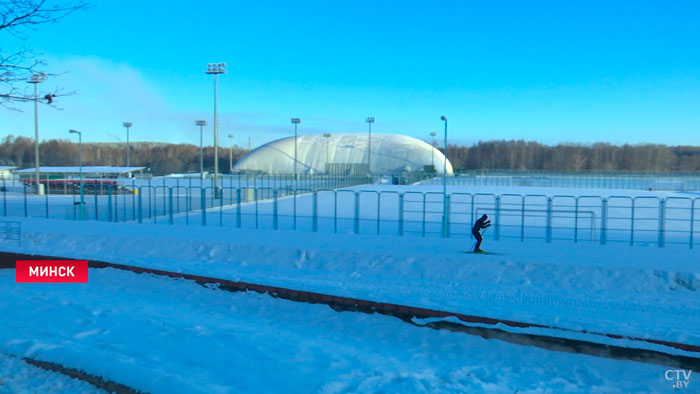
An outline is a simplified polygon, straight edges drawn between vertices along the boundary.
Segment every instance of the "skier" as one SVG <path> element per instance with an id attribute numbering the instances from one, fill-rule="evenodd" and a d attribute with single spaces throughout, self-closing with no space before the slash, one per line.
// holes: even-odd
<path id="1" fill-rule="evenodd" d="M 485 213 L 481 218 L 476 221 L 472 229 L 472 235 L 476 238 L 477 242 L 473 253 L 483 253 L 485 252 L 479 248 L 482 242 L 482 236 L 479 230 L 487 228 L 491 226 L 491 222 Z"/>

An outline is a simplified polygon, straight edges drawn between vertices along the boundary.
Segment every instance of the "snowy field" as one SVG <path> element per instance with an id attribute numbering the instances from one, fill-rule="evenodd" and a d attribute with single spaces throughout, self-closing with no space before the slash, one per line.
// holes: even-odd
<path id="1" fill-rule="evenodd" d="M 341 191 L 291 196 L 186 213 L 173 212 L 171 226 L 167 209 L 141 224 L 7 217 L 21 225 L 21 240 L 0 240 L 2 251 L 107 261 L 246 282 L 551 326 L 555 329 L 502 329 L 662 351 L 671 354 L 698 357 L 692 353 L 658 345 L 580 333 L 585 331 L 700 345 L 700 206 L 698 193 L 595 189 L 450 186 L 451 239 L 437 237 L 442 209 L 441 186 L 362 185 Z M 326 306 L 301 304 L 254 294 L 231 294 L 182 281 L 93 268 L 87 285 L 16 285 L 13 270 L 0 270 L 1 310 L 7 324 L 0 332 L 0 353 L 63 363 L 148 392 L 472 392 L 659 392 L 672 390 L 663 366 L 560 353 L 413 326 L 390 317 L 333 311 Z M 485 212 L 495 219 L 498 200 L 500 223 L 487 231 L 483 248 L 500 254 L 480 256 L 463 253 L 474 246 L 466 231 L 473 216 Z M 559 211 L 577 203 L 592 216 L 573 218 Z M 544 213 L 507 216 L 507 208 L 516 205 Z M 604 197 L 607 227 L 601 229 Z M 554 209 L 546 215 L 548 200 Z"/>
<path id="2" fill-rule="evenodd" d="M 55 362 L 86 370 L 136 389 L 153 393 L 273 393 L 478 392 L 640 392 L 669 390 L 670 383 L 663 378 L 667 367 L 542 350 L 462 334 L 416 327 L 386 316 L 334 312 L 329 307 L 291 302 L 253 293 L 229 293 L 203 287 L 187 281 L 103 269 L 90 271 L 90 283 L 78 285 L 17 285 L 12 270 L 0 271 L 4 297 L 0 304 L 5 323 L 0 335 L 0 348 L 3 352 Z M 1 371 L 13 374 L 17 371 L 3 363 Z"/>

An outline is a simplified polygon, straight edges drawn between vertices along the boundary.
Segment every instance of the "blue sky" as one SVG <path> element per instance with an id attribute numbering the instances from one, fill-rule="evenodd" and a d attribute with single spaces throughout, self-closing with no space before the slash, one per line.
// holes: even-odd
<path id="1" fill-rule="evenodd" d="M 700 2 L 593 2 L 468 2 L 464 1 L 408 2 L 371 1 L 239 2 L 127 1 L 98 1 L 92 8 L 30 33 L 26 46 L 42 51 L 48 62 L 46 72 L 66 73 L 47 81 L 42 88 L 76 90 L 78 95 L 59 98 L 60 111 L 43 105 L 40 109 L 41 138 L 69 138 L 68 128 L 82 130 L 85 142 L 114 142 L 126 139 L 122 121 L 133 121 L 131 140 L 198 143 L 200 133 L 193 120 L 204 119 L 213 124 L 213 78 L 204 73 L 207 62 L 227 62 L 229 72 L 219 78 L 220 135 L 228 147 L 227 133 L 236 134 L 235 143 L 247 147 L 249 135 L 254 146 L 294 133 L 289 118 L 301 117 L 300 133 L 366 132 L 365 117 L 375 116 L 374 132 L 400 133 L 427 140 L 430 131 L 442 132 L 441 114 L 448 116 L 450 140 L 466 144 L 493 139 L 526 139 L 552 144 L 567 142 L 656 143 L 700 146 Z M 32 104 L 20 104 L 21 113 L 0 109 L 0 134 L 33 136 Z M 205 143 L 212 143 L 213 128 L 207 125 Z"/>

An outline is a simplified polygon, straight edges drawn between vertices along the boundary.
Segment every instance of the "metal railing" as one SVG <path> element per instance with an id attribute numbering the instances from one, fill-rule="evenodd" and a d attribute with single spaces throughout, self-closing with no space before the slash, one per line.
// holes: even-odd
<path id="1" fill-rule="evenodd" d="M 624 172 L 577 172 L 518 170 L 476 170 L 460 173 L 447 179 L 449 185 L 496 186 L 519 186 L 583 188 L 626 189 L 680 191 L 695 191 L 700 190 L 700 173 L 646 173 Z M 424 184 L 435 185 L 443 183 L 441 179 L 427 180 Z"/>
<path id="2" fill-rule="evenodd" d="M 27 193 L 11 193 L 3 190 L 1 211 L 3 215 L 77 220 L 81 219 L 120 222 L 156 223 L 266 229 L 281 229 L 337 233 L 440 236 L 443 211 L 443 193 L 437 192 L 382 190 L 303 188 L 291 186 L 279 187 L 273 182 L 261 185 L 255 181 L 241 186 L 206 187 L 182 185 L 169 186 L 147 185 L 135 186 L 132 193 L 117 192 L 117 187 L 107 186 L 104 194 L 95 189 L 93 195 L 85 195 L 85 204 L 81 206 L 78 195 L 37 196 Z M 599 196 L 469 193 L 452 193 L 447 196 L 448 237 L 471 237 L 471 225 L 484 212 L 492 218 L 493 227 L 487 235 L 493 239 L 542 240 L 546 242 L 565 241 L 605 244 L 614 243 L 657 246 L 682 245 L 692 248 L 700 242 L 700 197 Z"/>

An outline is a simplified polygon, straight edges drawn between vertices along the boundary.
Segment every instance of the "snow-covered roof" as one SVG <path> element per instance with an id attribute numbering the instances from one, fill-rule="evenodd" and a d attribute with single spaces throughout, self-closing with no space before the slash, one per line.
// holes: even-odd
<path id="1" fill-rule="evenodd" d="M 122 167 L 100 166 L 82 166 L 82 173 L 109 174 L 119 174 L 143 170 L 147 167 Z M 76 174 L 80 172 L 80 167 L 76 166 L 39 166 L 39 173 L 74 173 Z M 36 168 L 27 168 L 25 169 L 13 171 L 16 173 L 23 174 L 28 173 L 34 173 Z"/>
<path id="2" fill-rule="evenodd" d="M 16 166 L 0 166 L 0 171 L 5 171 L 12 170 L 16 168 Z"/>
<path id="3" fill-rule="evenodd" d="M 438 173 L 442 173 L 445 158 L 442 152 L 425 142 L 409 136 L 389 134 L 371 134 L 371 173 L 376 174 L 385 174 L 406 171 L 422 171 L 424 166 L 434 164 Z M 346 134 L 340 133 L 325 137 L 321 134 L 297 136 L 297 173 L 326 173 L 326 163 L 337 164 L 366 164 L 368 160 L 368 134 Z M 250 152 L 235 164 L 234 170 L 245 171 L 258 171 L 270 174 L 288 174 L 294 172 L 294 137 L 288 137 L 267 143 Z M 453 173 L 451 164 L 447 160 L 447 174 Z"/>

